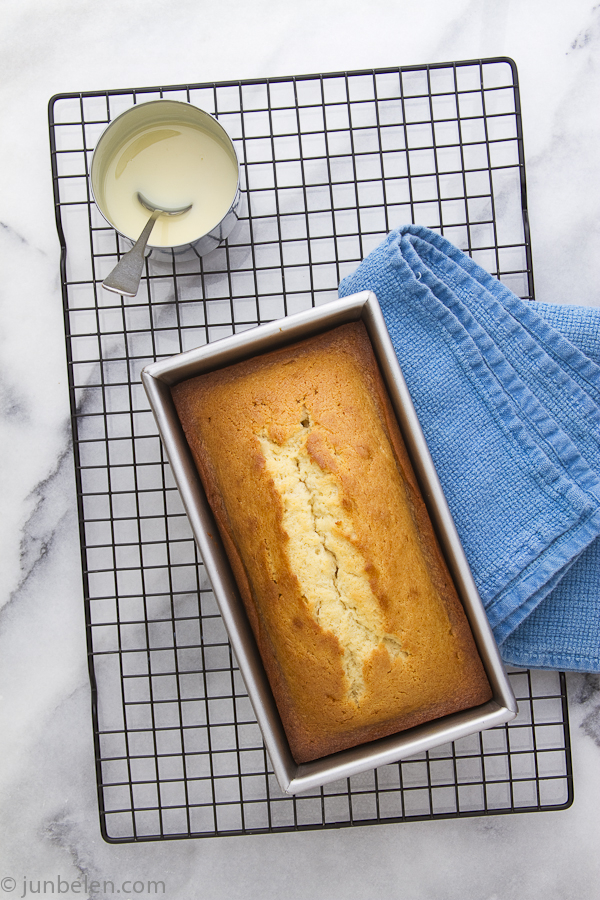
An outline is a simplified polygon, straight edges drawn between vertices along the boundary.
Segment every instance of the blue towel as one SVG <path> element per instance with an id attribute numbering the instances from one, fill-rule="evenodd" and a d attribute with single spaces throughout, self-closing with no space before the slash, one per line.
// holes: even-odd
<path id="1" fill-rule="evenodd" d="M 392 232 L 339 287 L 340 297 L 368 289 L 377 295 L 466 554 L 504 660 L 518 666 L 599 672 L 600 664 L 600 308 L 558 307 L 522 300 L 437 233 L 412 224 Z"/>

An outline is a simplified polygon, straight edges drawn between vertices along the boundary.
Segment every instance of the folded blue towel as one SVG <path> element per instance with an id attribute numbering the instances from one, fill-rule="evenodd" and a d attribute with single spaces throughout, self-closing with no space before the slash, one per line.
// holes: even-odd
<path id="1" fill-rule="evenodd" d="M 440 235 L 413 224 L 392 232 L 339 287 L 340 297 L 368 289 L 377 296 L 486 611 L 505 661 L 520 666 L 600 672 L 600 308 L 558 307 L 521 300 Z"/>

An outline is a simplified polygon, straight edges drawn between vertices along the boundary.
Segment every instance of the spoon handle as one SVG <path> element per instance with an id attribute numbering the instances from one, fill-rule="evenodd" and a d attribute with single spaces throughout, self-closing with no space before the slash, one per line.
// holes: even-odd
<path id="1" fill-rule="evenodd" d="M 124 254 L 102 284 L 108 290 L 127 296 L 133 297 L 137 294 L 145 260 L 145 249 L 156 220 L 162 211 L 157 208 L 149 218 L 140 236 L 132 248 Z"/>

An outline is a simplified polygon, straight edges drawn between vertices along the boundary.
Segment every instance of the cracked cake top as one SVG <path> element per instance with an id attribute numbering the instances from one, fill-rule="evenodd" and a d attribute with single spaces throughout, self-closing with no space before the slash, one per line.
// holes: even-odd
<path id="1" fill-rule="evenodd" d="M 296 762 L 313 759 L 487 701 L 491 692 L 462 609 L 436 541 L 363 324 L 357 321 L 288 347 L 185 381 L 172 389 L 174 400 L 242 595 Z"/>

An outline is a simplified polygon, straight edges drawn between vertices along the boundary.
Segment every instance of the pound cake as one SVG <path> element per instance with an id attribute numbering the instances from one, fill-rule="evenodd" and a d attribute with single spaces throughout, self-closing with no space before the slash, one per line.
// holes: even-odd
<path id="1" fill-rule="evenodd" d="M 493 696 L 467 621 L 438 546 L 364 325 L 356 321 L 291 346 L 182 382 L 171 389 L 175 405 L 217 523 L 250 620 L 293 755 L 299 764 L 486 702 Z"/>

